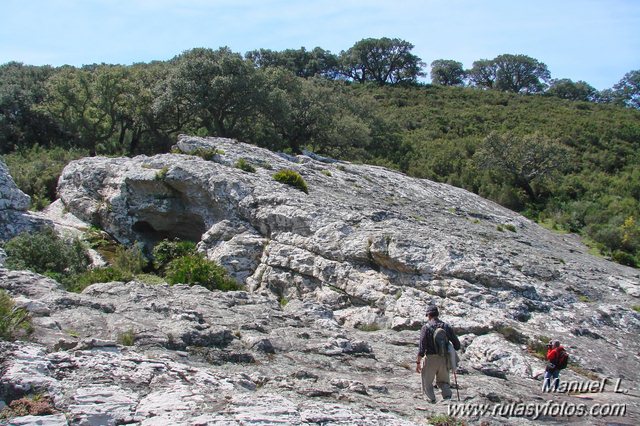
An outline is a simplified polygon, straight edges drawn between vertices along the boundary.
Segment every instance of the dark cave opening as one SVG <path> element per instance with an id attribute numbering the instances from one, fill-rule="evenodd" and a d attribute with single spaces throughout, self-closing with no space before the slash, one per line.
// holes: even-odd
<path id="1" fill-rule="evenodd" d="M 132 230 L 137 234 L 138 240 L 144 243 L 149 248 L 151 248 L 160 241 L 167 239 L 171 240 L 176 239 L 184 241 L 191 241 L 196 243 L 200 241 L 202 234 L 207 230 L 203 220 L 199 215 L 184 213 L 178 216 L 168 215 L 160 215 L 146 218 L 138 221 L 132 226 Z"/>

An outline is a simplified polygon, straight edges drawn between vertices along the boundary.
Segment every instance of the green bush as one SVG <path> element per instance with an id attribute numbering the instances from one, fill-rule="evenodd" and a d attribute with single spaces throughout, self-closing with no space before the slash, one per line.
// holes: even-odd
<path id="1" fill-rule="evenodd" d="M 92 269 L 81 273 L 61 278 L 59 281 L 62 283 L 66 290 L 77 293 L 82 292 L 87 287 L 92 284 L 116 281 L 126 282 L 130 281 L 135 277 L 130 272 L 126 272 L 120 269 L 109 266 L 109 267 Z"/>
<path id="2" fill-rule="evenodd" d="M 180 283 L 192 285 L 198 284 L 208 289 L 212 290 L 216 289 L 225 291 L 238 290 L 242 287 L 236 281 L 229 277 L 225 269 L 214 262 L 207 259 L 202 255 L 198 253 L 179 257 L 173 260 L 167 265 L 165 278 L 171 285 Z"/>
<path id="3" fill-rule="evenodd" d="M 252 165 L 245 159 L 244 158 L 240 158 L 235 162 L 235 167 L 242 170 L 250 173 L 254 173 L 256 172 L 256 168 Z"/>
<path id="4" fill-rule="evenodd" d="M 32 330 L 31 319 L 27 310 L 22 308 L 16 308 L 12 299 L 4 290 L 0 289 L 0 340 L 12 341 L 25 334 L 29 334 Z"/>
<path id="5" fill-rule="evenodd" d="M 196 244 L 190 241 L 171 240 L 165 239 L 154 246 L 152 253 L 155 268 L 160 271 L 164 271 L 167 265 L 173 260 L 180 257 L 188 255 L 194 255 L 196 252 Z"/>
<path id="6" fill-rule="evenodd" d="M 65 274 L 72 274 L 85 271 L 89 263 L 84 246 L 77 238 L 70 244 L 59 237 L 53 229 L 45 228 L 32 234 L 24 233 L 8 241 L 5 245 L 7 256 L 5 264 L 7 268 L 17 270 L 27 269 L 37 273 L 48 275 Z"/>
<path id="7" fill-rule="evenodd" d="M 121 246 L 117 246 L 112 263 L 113 268 L 121 271 L 125 274 L 133 276 L 142 273 L 146 268 L 148 263 L 139 246 L 138 245 L 134 245 L 128 248 Z"/>
<path id="8" fill-rule="evenodd" d="M 306 183 L 302 177 L 299 173 L 293 170 L 289 169 L 283 169 L 274 174 L 273 177 L 276 181 L 292 186 L 308 194 L 308 188 Z"/>

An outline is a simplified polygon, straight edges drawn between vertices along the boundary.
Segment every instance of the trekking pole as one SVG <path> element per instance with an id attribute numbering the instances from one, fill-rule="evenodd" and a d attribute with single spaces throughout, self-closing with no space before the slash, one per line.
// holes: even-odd
<path id="1" fill-rule="evenodd" d="M 457 397 L 458 401 L 460 401 L 459 390 L 457 381 L 457 377 L 455 369 L 453 370 L 455 385 L 456 385 L 456 389 Z"/>

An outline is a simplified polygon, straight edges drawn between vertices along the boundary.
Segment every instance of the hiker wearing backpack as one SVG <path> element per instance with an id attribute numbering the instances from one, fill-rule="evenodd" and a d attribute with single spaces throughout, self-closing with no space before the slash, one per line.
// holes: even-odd
<path id="1" fill-rule="evenodd" d="M 559 340 L 551 340 L 547 345 L 547 359 L 548 363 L 545 370 L 543 385 L 543 392 L 548 391 L 553 387 L 556 391 L 559 386 L 559 374 L 561 370 L 567 367 L 568 361 L 568 354 L 564 348 L 560 344 Z"/>
<path id="2" fill-rule="evenodd" d="M 450 379 L 449 344 L 450 342 L 455 350 L 460 350 L 460 343 L 452 328 L 450 326 L 439 319 L 439 312 L 437 306 L 432 305 L 427 308 L 426 314 L 429 321 L 421 328 L 419 350 L 416 362 L 416 372 L 421 373 L 422 384 L 422 388 L 428 399 L 431 403 L 435 403 L 435 396 L 433 382 L 435 378 L 438 387 L 441 391 L 443 399 L 451 399 L 452 393 L 450 386 Z"/>

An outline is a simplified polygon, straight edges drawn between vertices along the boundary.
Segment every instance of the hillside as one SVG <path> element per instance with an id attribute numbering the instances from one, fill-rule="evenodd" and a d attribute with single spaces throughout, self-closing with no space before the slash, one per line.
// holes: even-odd
<path id="1" fill-rule="evenodd" d="M 299 154 L 304 149 L 343 160 L 393 167 L 414 177 L 424 177 L 470 190 L 558 231 L 578 233 L 598 253 L 630 267 L 639 265 L 640 235 L 640 111 L 611 104 L 560 99 L 550 92 L 527 95 L 479 88 L 414 85 L 396 86 L 363 84 L 310 76 L 300 77 L 286 69 L 255 64 L 228 50 L 192 49 L 168 61 L 124 66 L 103 64 L 83 67 L 36 67 L 13 63 L 0 66 L 0 150 L 18 185 L 33 198 L 34 208 L 40 209 L 56 198 L 55 187 L 61 169 L 69 160 L 89 155 L 132 155 L 166 153 L 179 133 L 231 137 L 273 150 Z M 536 174 L 522 168 L 531 166 L 531 158 L 553 158 L 553 167 Z M 488 138 L 498 142 L 490 149 Z"/>

